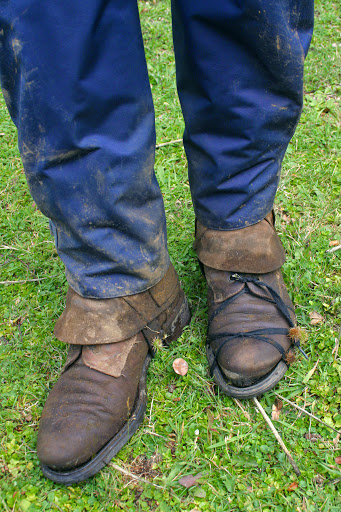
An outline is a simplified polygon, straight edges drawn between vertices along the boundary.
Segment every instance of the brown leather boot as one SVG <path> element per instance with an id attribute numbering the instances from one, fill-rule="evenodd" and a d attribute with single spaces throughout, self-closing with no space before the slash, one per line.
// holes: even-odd
<path id="1" fill-rule="evenodd" d="M 207 344 L 207 355 L 212 374 L 221 390 L 230 396 L 246 399 L 262 394 L 275 386 L 284 375 L 290 363 L 294 361 L 293 344 L 300 348 L 294 308 L 286 289 L 280 269 L 285 260 L 284 250 L 274 228 L 274 215 L 271 211 L 265 219 L 255 225 L 235 231 L 217 231 L 208 229 L 197 223 L 195 247 L 207 281 L 209 314 Z"/>
<path id="2" fill-rule="evenodd" d="M 190 321 L 189 309 L 175 270 L 171 265 L 163 280 L 146 292 L 121 298 L 97 300 L 83 298 L 70 288 L 68 292 L 65 310 L 56 324 L 55 333 L 60 340 L 70 343 L 68 358 L 60 378 L 50 393 L 45 405 L 40 422 L 37 451 L 44 475 L 56 482 L 68 485 L 84 480 L 92 476 L 111 460 L 135 432 L 143 419 L 146 407 L 146 374 L 153 352 L 153 340 L 157 337 L 167 344 L 179 337 L 183 329 Z"/>

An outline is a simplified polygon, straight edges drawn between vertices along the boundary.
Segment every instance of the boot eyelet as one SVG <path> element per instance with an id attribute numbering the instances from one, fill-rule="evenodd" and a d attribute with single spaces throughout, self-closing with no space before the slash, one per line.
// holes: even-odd
<path id="1" fill-rule="evenodd" d="M 229 277 L 229 281 L 236 281 L 240 279 L 240 278 L 239 274 L 235 273 L 236 274 L 231 274 Z"/>

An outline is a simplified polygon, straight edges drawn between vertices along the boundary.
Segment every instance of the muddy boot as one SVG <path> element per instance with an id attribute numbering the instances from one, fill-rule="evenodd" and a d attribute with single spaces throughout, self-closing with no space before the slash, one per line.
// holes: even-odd
<path id="1" fill-rule="evenodd" d="M 179 337 L 183 329 L 190 321 L 189 308 L 175 271 L 172 265 L 162 280 L 146 292 L 120 298 L 96 300 L 83 298 L 69 288 L 65 310 L 56 324 L 55 333 L 57 338 L 70 344 L 69 354 L 61 376 L 49 395 L 44 408 L 40 422 L 37 451 L 44 475 L 56 482 L 68 485 L 87 479 L 104 467 L 134 434 L 143 419 L 146 407 L 146 374 L 153 352 L 153 340 L 157 337 L 167 344 Z"/>
<path id="2" fill-rule="evenodd" d="M 207 355 L 212 375 L 222 391 L 230 396 L 246 399 L 262 394 L 275 386 L 284 375 L 290 363 L 294 360 L 293 345 L 297 345 L 300 349 L 299 336 L 293 305 L 287 292 L 280 269 L 285 260 L 284 250 L 274 228 L 274 215 L 271 211 L 265 219 L 255 225 L 235 231 L 217 231 L 208 229 L 197 223 L 195 247 L 208 285 L 208 301 L 209 311 L 207 345 Z"/>

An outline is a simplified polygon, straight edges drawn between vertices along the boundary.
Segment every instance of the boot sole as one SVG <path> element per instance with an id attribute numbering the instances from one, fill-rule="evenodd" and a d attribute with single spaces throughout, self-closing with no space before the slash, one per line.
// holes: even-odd
<path id="1" fill-rule="evenodd" d="M 143 367 L 134 408 L 129 419 L 117 434 L 112 439 L 108 441 L 94 457 L 84 464 L 71 469 L 58 471 L 53 469 L 46 465 L 41 464 L 41 468 L 45 477 L 57 483 L 67 485 L 71 485 L 85 480 L 93 476 L 112 460 L 112 459 L 130 439 L 137 430 L 143 420 L 145 414 L 147 403 L 147 395 L 146 384 L 148 368 L 152 358 L 148 353 Z M 181 334 L 185 326 L 189 324 L 190 320 L 190 313 L 186 297 L 183 294 L 183 300 L 177 310 L 174 318 L 171 323 L 170 333 L 165 340 L 168 346 L 171 341 L 175 341 Z"/>
<path id="2" fill-rule="evenodd" d="M 282 379 L 288 368 L 288 366 L 281 360 L 268 374 L 250 386 L 244 387 L 238 387 L 228 383 L 223 373 L 217 364 L 213 371 L 213 377 L 216 383 L 222 392 L 229 396 L 240 399 L 249 399 L 263 394 L 271 389 Z M 208 361 L 211 368 L 214 364 L 215 358 L 214 353 L 210 345 L 207 345 L 206 352 Z"/>

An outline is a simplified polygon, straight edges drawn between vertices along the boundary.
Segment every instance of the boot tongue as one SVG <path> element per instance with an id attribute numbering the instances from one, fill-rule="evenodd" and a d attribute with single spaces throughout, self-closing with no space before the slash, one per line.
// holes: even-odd
<path id="1" fill-rule="evenodd" d="M 251 292 L 253 294 L 261 298 L 271 299 L 272 300 L 273 298 L 270 292 L 264 286 L 258 285 L 254 283 L 250 282 L 247 283 L 247 286 Z"/>
<path id="2" fill-rule="evenodd" d="M 121 376 L 127 361 L 130 352 L 135 349 L 135 345 L 138 344 L 143 343 L 139 335 L 136 335 L 126 341 L 103 345 L 82 346 L 82 358 L 85 365 L 100 372 L 117 378 Z"/>
<path id="3" fill-rule="evenodd" d="M 220 303 L 229 298 L 237 294 L 245 287 L 245 283 L 230 279 L 234 272 L 221 271 L 205 266 L 204 267 L 205 271 L 205 275 L 207 280 L 208 286 L 213 294 L 215 303 Z"/>
<path id="4" fill-rule="evenodd" d="M 73 363 L 82 365 L 83 364 L 93 369 L 110 376 L 118 378 L 122 374 L 129 355 L 136 345 L 144 342 L 139 335 L 136 335 L 131 338 L 123 342 L 119 342 L 110 344 L 96 345 L 70 345 L 68 356 L 62 371 L 64 373 Z"/>

